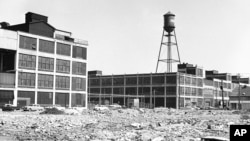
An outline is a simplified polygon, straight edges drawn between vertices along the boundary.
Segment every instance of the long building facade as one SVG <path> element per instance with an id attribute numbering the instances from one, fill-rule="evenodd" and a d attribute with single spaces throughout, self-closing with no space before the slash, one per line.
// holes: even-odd
<path id="1" fill-rule="evenodd" d="M 26 14 L 26 19 L 25 23 L 11 26 L 5 22 L 1 22 L 0 35 L 0 104 L 2 105 L 8 103 L 22 106 L 30 104 L 39 104 L 44 106 L 57 104 L 66 107 L 87 107 L 87 50 L 88 42 L 86 41 L 73 38 L 70 32 L 59 30 L 49 24 L 46 16 L 41 15 L 30 12 Z"/>
<path id="2" fill-rule="evenodd" d="M 178 71 L 173 73 L 159 73 L 137 74 L 115 75 L 102 75 L 101 71 L 89 71 L 88 85 L 89 99 L 89 103 L 100 104 L 110 104 L 117 103 L 129 107 L 133 106 L 133 99 L 139 99 L 140 107 L 164 107 L 179 108 L 192 106 L 205 107 L 213 106 L 214 107 L 220 107 L 224 104 L 225 107 L 230 107 L 230 102 L 229 95 L 231 95 L 235 84 L 232 83 L 231 75 L 226 73 L 221 73 L 215 72 L 212 76 L 211 71 L 205 71 L 201 68 L 190 64 L 178 64 Z"/>

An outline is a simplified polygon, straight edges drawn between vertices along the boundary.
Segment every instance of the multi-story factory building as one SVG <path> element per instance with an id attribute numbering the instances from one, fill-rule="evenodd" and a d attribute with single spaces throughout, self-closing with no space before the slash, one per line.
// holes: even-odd
<path id="1" fill-rule="evenodd" d="M 187 67 L 187 64 L 182 64 L 178 66 L 180 72 L 168 73 L 159 73 L 137 74 L 115 75 L 102 75 L 100 71 L 89 71 L 89 87 L 88 85 L 89 92 L 89 101 L 93 103 L 100 104 L 105 104 L 105 101 L 111 104 L 116 103 L 130 107 L 132 103 L 131 100 L 138 99 L 142 106 L 149 107 L 170 107 L 175 108 L 182 107 L 193 104 L 198 106 L 203 104 L 203 96 L 202 92 L 203 84 L 203 69 L 196 67 Z"/>
<path id="2" fill-rule="evenodd" d="M 74 107 L 76 106 L 87 107 L 87 75 L 86 71 L 87 65 L 87 49 L 88 43 L 86 41 L 73 38 L 71 32 L 59 30 L 52 26 L 48 22 L 48 17 L 30 12 L 26 14 L 26 19 L 25 23 L 16 25 L 10 25 L 5 22 L 1 22 L 0 35 L 0 104 L 8 103 L 12 103 L 15 105 L 23 105 L 34 104 L 49 105 L 56 104 L 67 107 Z"/>

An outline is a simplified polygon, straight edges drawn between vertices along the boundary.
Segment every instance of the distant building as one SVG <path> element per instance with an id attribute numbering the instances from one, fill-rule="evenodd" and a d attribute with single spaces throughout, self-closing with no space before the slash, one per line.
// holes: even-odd
<path id="1" fill-rule="evenodd" d="M 236 85 L 233 90 L 231 95 L 230 96 L 230 107 L 233 109 L 244 109 L 242 110 L 250 109 L 250 85 L 248 84 L 241 83 L 239 84 L 234 84 Z"/>
<path id="2" fill-rule="evenodd" d="M 186 68 L 190 74 L 180 72 L 168 73 L 157 73 L 137 74 L 115 75 L 101 75 L 100 71 L 89 71 L 89 88 L 89 101 L 93 103 L 100 104 L 111 103 L 109 104 L 117 103 L 130 107 L 131 105 L 131 100 L 135 99 L 139 99 L 141 107 L 167 107 L 176 108 L 185 106 L 190 105 L 202 106 L 203 102 L 203 97 L 202 90 L 203 86 L 202 69 L 192 66 L 192 71 Z M 185 69 L 183 65 L 179 65 L 179 69 Z M 94 72 L 100 72 L 96 75 L 94 75 Z"/>
<path id="3" fill-rule="evenodd" d="M 11 103 L 15 105 L 40 104 L 45 106 L 48 105 L 57 104 L 63 106 L 74 107 L 76 106 L 87 107 L 87 63 L 87 48 L 89 42 L 73 38 L 71 32 L 59 30 L 48 23 L 48 18 L 45 16 L 29 12 L 26 15 L 26 19 L 25 23 L 16 25 L 11 25 L 5 22 L 1 22 L 0 35 L 0 104 Z"/>
<path id="4" fill-rule="evenodd" d="M 200 67 L 195 66 L 191 64 L 178 64 L 178 72 L 168 73 L 158 73 L 136 74 L 112 75 L 102 75 L 102 71 L 89 71 L 88 85 L 89 99 L 89 103 L 102 104 L 110 104 L 117 103 L 130 107 L 132 99 L 139 99 L 141 107 L 166 107 L 177 108 L 193 106 L 206 107 L 212 106 L 215 107 L 222 107 L 224 102 L 224 106 L 228 107 L 232 106 L 231 101 L 228 97 L 232 95 L 233 88 L 234 90 L 238 85 L 232 82 L 232 76 L 227 73 L 220 73 L 217 71 L 205 71 L 205 77 L 204 74 L 204 70 Z"/>

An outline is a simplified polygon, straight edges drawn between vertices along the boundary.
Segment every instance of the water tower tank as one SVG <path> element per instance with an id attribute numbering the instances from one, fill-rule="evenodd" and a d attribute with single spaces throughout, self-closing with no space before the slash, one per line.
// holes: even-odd
<path id="1" fill-rule="evenodd" d="M 175 15 L 170 12 L 169 12 L 165 14 L 164 17 L 164 30 L 170 33 L 171 32 L 173 31 L 175 27 L 174 23 L 174 19 Z"/>

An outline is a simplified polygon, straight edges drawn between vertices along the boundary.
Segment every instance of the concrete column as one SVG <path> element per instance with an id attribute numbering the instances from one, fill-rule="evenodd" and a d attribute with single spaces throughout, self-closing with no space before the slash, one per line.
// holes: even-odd
<path id="1" fill-rule="evenodd" d="M 15 89 L 14 92 L 14 96 L 13 105 L 16 106 L 17 106 L 17 89 Z"/>

